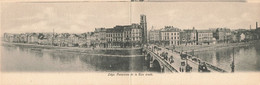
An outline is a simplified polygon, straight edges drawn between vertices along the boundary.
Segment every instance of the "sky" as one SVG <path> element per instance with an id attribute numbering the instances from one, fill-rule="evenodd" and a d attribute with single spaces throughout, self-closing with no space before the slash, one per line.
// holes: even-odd
<path id="1" fill-rule="evenodd" d="M 184 2 L 188 1 L 189 2 L 244 2 L 248 0 L 148 0 L 149 1 L 175 1 L 180 2 L 178 1 Z M 147 0 L 146 0 L 146 1 L 147 1 Z"/>
<path id="2" fill-rule="evenodd" d="M 194 3 L 188 2 L 164 2 L 156 3 L 152 2 L 140 3 L 118 2 L 81 2 L 59 3 L 15 3 L 11 2 L 9 3 L 2 4 L 1 9 L 1 32 L 15 33 L 34 32 L 52 32 L 54 28 L 57 33 L 67 32 L 72 33 L 80 33 L 92 31 L 96 28 L 104 27 L 109 28 L 113 27 L 117 25 L 128 25 L 132 23 L 139 23 L 140 19 L 140 14 L 145 14 L 147 17 L 148 30 L 152 28 L 157 29 L 163 28 L 165 26 L 172 26 L 177 27 L 183 29 L 189 29 L 193 27 L 200 29 L 204 29 L 220 27 L 225 27 L 233 29 L 244 28 L 249 29 L 249 25 L 252 25 L 252 28 L 255 28 L 255 23 L 257 20 L 260 24 L 260 3 L 252 3 L 230 2 L 221 3 L 219 2 L 210 3 L 206 2 L 198 2 Z"/>

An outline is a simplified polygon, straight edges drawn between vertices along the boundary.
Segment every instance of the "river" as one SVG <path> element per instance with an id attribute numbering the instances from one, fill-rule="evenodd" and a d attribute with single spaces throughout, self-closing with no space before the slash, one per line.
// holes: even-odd
<path id="1" fill-rule="evenodd" d="M 112 71 L 125 72 L 135 71 L 136 72 L 144 71 L 143 66 L 144 57 L 140 55 L 136 54 L 137 56 L 130 55 L 114 56 L 116 52 L 121 53 L 123 52 L 118 51 L 114 52 L 110 52 L 114 54 L 110 54 L 104 53 L 100 54 L 93 52 L 81 53 L 83 52 L 72 52 L 62 51 L 55 49 L 35 48 L 24 46 L 5 45 L 1 45 L 1 70 L 5 72 L 71 72 L 108 72 Z"/>
<path id="2" fill-rule="evenodd" d="M 121 54 L 125 54 L 120 51 L 115 51 L 97 52 L 99 51 L 85 53 L 79 52 L 71 52 L 54 49 L 38 48 L 36 49 L 32 47 L 23 46 L 5 45 L 1 45 L 1 70 L 8 72 L 32 72 L 30 71 L 37 72 L 69 72 L 67 71 L 76 72 L 111 72 L 109 71 L 116 72 L 114 71 L 123 72 L 132 72 L 130 71 L 138 72 L 142 72 L 146 71 L 143 56 L 139 53 L 132 53 L 133 55 L 129 51 L 126 56 Z M 248 46 L 239 47 L 231 48 L 223 48 L 215 50 L 197 52 L 193 53 L 202 60 L 217 66 L 227 71 L 231 71 L 230 65 L 233 60 L 233 54 L 235 61 L 235 72 L 253 72 L 260 71 L 260 43 L 256 43 L 256 44 Z M 120 53 L 121 56 L 112 56 Z M 103 54 L 101 55 L 91 55 L 93 54 Z"/>
<path id="3" fill-rule="evenodd" d="M 256 72 L 260 71 L 260 44 L 259 42 L 255 42 L 257 43 L 248 46 L 236 47 L 235 47 L 233 51 L 233 48 L 223 48 L 215 50 L 206 51 L 194 52 L 195 56 L 199 57 L 200 59 L 210 63 L 219 67 L 229 72 L 231 71 L 230 63 L 231 64 L 233 60 L 233 56 L 234 54 L 235 72 Z"/>

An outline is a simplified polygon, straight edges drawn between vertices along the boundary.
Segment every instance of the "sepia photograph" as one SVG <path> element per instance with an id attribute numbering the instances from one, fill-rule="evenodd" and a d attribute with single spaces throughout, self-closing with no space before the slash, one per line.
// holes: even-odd
<path id="1" fill-rule="evenodd" d="M 110 76 L 148 76 L 170 74 L 174 73 L 197 74 L 208 73 L 206 74 L 223 73 L 241 73 L 260 72 L 260 8 L 260 3 L 248 3 L 244 0 L 220 0 L 221 2 L 217 2 L 218 0 L 202 0 L 202 2 L 178 2 L 172 1 L 168 2 L 159 2 L 155 0 L 141 1 L 132 0 L 127 2 L 87 2 L 82 1 L 68 2 L 64 1 L 60 2 L 45 2 L 41 1 L 37 2 L 1 2 L 1 66 L 1 72 L 6 73 L 20 72 L 27 73 L 60 73 L 103 73 L 105 77 Z"/>

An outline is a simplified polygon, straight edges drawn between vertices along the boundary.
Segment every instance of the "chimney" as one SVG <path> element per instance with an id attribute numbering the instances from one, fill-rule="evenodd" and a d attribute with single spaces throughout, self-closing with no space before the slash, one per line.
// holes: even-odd
<path id="1" fill-rule="evenodd" d="M 258 22 L 256 22 L 256 30 L 258 27 Z"/>

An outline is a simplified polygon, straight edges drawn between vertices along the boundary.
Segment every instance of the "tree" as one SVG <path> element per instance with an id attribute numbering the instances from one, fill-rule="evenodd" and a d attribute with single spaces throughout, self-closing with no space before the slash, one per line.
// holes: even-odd
<path id="1" fill-rule="evenodd" d="M 44 38 L 45 37 L 43 33 L 39 33 L 38 38 L 38 39 L 43 40 Z"/>

